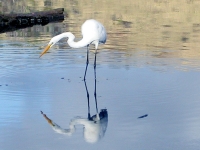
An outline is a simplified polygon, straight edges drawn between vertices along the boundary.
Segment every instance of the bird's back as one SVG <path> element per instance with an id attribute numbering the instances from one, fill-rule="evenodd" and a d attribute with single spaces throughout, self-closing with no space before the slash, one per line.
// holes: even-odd
<path id="1" fill-rule="evenodd" d="M 83 38 L 88 40 L 92 42 L 94 41 L 98 41 L 98 43 L 105 43 L 107 38 L 107 34 L 105 29 L 103 25 L 99 22 L 93 19 L 88 19 L 90 20 L 86 20 L 82 26 L 82 32 Z"/>

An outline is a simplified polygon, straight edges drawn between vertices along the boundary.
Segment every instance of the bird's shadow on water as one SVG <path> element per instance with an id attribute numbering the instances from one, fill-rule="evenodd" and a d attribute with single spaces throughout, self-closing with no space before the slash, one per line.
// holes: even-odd
<path id="1" fill-rule="evenodd" d="M 75 117 L 70 121 L 68 130 L 63 128 L 52 120 L 45 114 L 41 111 L 41 113 L 45 119 L 56 133 L 62 134 L 70 136 L 74 133 L 76 129 L 76 125 L 83 125 L 83 133 L 85 141 L 89 143 L 95 143 L 104 137 L 107 128 L 108 122 L 108 114 L 107 109 L 101 109 L 99 113 L 98 108 L 97 100 L 96 87 L 96 71 L 94 71 L 95 75 L 95 85 L 94 94 L 96 109 L 96 114 L 91 116 L 90 111 L 90 97 L 87 86 L 86 80 L 84 80 L 85 87 L 87 96 L 88 112 L 88 113 L 87 117 Z"/>

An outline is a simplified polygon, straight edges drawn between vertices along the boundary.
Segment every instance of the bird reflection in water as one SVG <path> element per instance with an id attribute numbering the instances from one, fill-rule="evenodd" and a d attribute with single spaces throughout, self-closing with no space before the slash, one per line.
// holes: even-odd
<path id="1" fill-rule="evenodd" d="M 44 114 L 41 110 L 41 113 L 45 119 L 46 119 L 53 129 L 55 131 L 60 134 L 64 134 L 70 136 L 74 133 L 76 129 L 75 126 L 78 125 L 83 125 L 84 127 L 84 137 L 85 141 L 90 143 L 94 143 L 98 141 L 104 137 L 107 128 L 108 120 L 108 114 L 107 109 L 101 109 L 100 114 L 98 111 L 96 89 L 96 72 L 95 67 L 95 88 L 94 93 L 96 108 L 96 114 L 92 116 L 90 114 L 90 110 L 89 93 L 87 87 L 86 81 L 84 81 L 87 95 L 88 105 L 88 116 L 87 118 L 77 117 L 71 120 L 70 124 L 68 129 L 64 129 L 49 118 L 48 118 L 46 114 Z"/>
<path id="2" fill-rule="evenodd" d="M 99 114 L 99 119 L 98 121 L 96 115 L 95 115 L 90 118 L 81 118 L 79 117 L 72 119 L 69 125 L 69 127 L 68 129 L 64 129 L 49 118 L 41 111 L 41 113 L 51 126 L 54 131 L 60 134 L 64 134 L 70 136 L 74 133 L 76 129 L 75 126 L 78 125 L 83 125 L 84 127 L 84 138 L 86 142 L 90 143 L 94 143 L 98 141 L 104 137 L 107 127 L 108 121 L 108 117 L 107 110 L 103 108 Z"/>

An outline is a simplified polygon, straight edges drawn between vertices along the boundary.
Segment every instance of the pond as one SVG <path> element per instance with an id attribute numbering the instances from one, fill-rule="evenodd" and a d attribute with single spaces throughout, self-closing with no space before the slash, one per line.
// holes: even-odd
<path id="1" fill-rule="evenodd" d="M 83 150 L 114 149 L 118 150 L 125 149 L 139 149 L 143 150 L 156 149 L 200 149 L 200 131 L 200 95 L 199 91 L 200 85 L 200 43 L 200 2 L 196 0 L 188 1 L 183 0 L 179 1 L 158 0 L 124 1 L 109 1 L 47 0 L 38 1 L 12 0 L 2 1 L 0 5 L 0 13 L 27 13 L 65 7 L 65 17 L 63 22 L 49 24 L 45 26 L 37 26 L 6 33 L 0 35 L 0 149 L 5 150 L 19 149 L 24 150 L 50 150 L 79 149 Z M 66 40 L 62 40 L 52 47 L 47 54 L 39 58 L 40 54 L 53 36 L 68 31 L 73 32 L 79 41 L 81 37 L 81 26 L 85 20 L 92 18 L 100 21 L 105 27 L 107 31 L 107 43 L 98 47 L 96 70 L 94 70 L 94 47 L 90 45 L 89 62 L 86 79 L 83 80 L 86 63 L 86 47 L 75 49 L 69 47 Z"/>

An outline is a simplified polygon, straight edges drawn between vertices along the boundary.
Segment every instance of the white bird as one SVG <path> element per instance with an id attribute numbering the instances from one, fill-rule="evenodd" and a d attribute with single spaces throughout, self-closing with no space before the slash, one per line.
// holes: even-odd
<path id="1" fill-rule="evenodd" d="M 93 19 L 89 19 L 84 22 L 81 28 L 82 35 L 83 37 L 80 41 L 76 42 L 74 41 L 75 37 L 71 32 L 65 32 L 56 36 L 52 38 L 47 46 L 41 54 L 40 57 L 44 54 L 56 43 L 61 39 L 64 38 L 68 38 L 67 42 L 70 47 L 75 48 L 79 48 L 87 46 L 87 56 L 85 72 L 84 79 L 85 80 L 87 69 L 87 68 L 89 61 L 88 55 L 89 51 L 89 45 L 91 44 L 95 45 L 95 54 L 94 67 L 95 70 L 96 66 L 96 54 L 98 46 L 98 44 L 105 44 L 107 38 L 107 34 L 105 29 L 103 25 L 99 22 Z"/>
<path id="2" fill-rule="evenodd" d="M 94 93 L 96 108 L 96 115 L 93 115 L 91 118 L 90 111 L 90 103 L 89 94 L 87 86 L 86 81 L 84 81 L 87 95 L 88 109 L 88 117 L 86 118 L 80 117 L 76 117 L 73 119 L 71 121 L 68 129 L 65 129 L 60 126 L 52 120 L 49 118 L 41 111 L 41 113 L 51 126 L 54 131 L 60 134 L 62 134 L 70 136 L 76 131 L 76 126 L 79 125 L 83 125 L 84 127 L 83 134 L 84 132 L 84 137 L 85 141 L 90 143 L 94 143 L 98 141 L 104 137 L 107 128 L 108 122 L 108 114 L 107 109 L 101 109 L 100 114 L 98 111 L 97 101 L 96 86 L 96 75 L 95 73 L 95 78 Z"/>
<path id="3" fill-rule="evenodd" d="M 83 125 L 84 127 L 83 133 L 85 141 L 90 143 L 94 143 L 98 141 L 104 137 L 107 128 L 108 122 L 108 114 L 106 109 L 102 109 L 100 113 L 98 114 L 100 117 L 100 119 L 98 120 L 96 120 L 96 115 L 92 116 L 94 117 L 87 118 L 77 117 L 71 120 L 70 125 L 69 123 L 69 128 L 67 129 L 62 128 L 62 127 L 49 118 L 41 111 L 41 113 L 43 116 L 48 122 L 52 128 L 56 133 L 62 134 L 70 136 L 72 136 L 75 131 L 76 131 L 76 127 L 75 126 L 79 125 Z"/>

